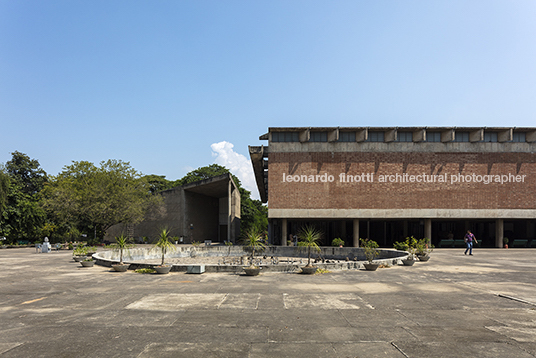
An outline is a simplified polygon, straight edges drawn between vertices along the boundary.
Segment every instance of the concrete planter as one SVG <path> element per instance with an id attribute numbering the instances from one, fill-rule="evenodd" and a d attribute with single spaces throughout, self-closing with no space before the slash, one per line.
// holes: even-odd
<path id="1" fill-rule="evenodd" d="M 413 266 L 416 261 L 415 259 L 404 259 L 406 260 L 401 260 L 404 266 Z"/>
<path id="2" fill-rule="evenodd" d="M 93 267 L 93 266 L 95 262 L 96 261 L 80 261 L 80 262 L 83 268 L 84 267 Z"/>
<path id="3" fill-rule="evenodd" d="M 261 268 L 259 267 L 243 267 L 243 269 L 246 275 L 249 276 L 255 276 L 259 275 Z"/>
<path id="4" fill-rule="evenodd" d="M 378 263 L 365 263 L 364 266 L 366 270 L 371 271 L 376 271 L 378 268 L 380 264 Z"/>
<path id="5" fill-rule="evenodd" d="M 161 266 L 155 266 L 154 268 L 158 274 L 168 274 L 170 271 L 172 266 L 170 265 L 165 265 Z"/>
<path id="6" fill-rule="evenodd" d="M 421 261 L 425 262 L 428 261 L 430 259 L 430 255 L 428 254 L 424 254 L 426 255 L 419 255 L 417 256 L 420 262 Z"/>
<path id="7" fill-rule="evenodd" d="M 300 269 L 302 270 L 301 273 L 304 274 L 308 274 L 308 275 L 316 273 L 316 272 L 318 268 L 313 266 L 308 266 L 310 267 L 305 266 Z"/>
<path id="8" fill-rule="evenodd" d="M 114 264 L 116 265 L 112 265 L 112 267 L 115 271 L 120 272 L 126 272 L 128 270 L 129 266 L 129 264 Z"/>
<path id="9" fill-rule="evenodd" d="M 76 262 L 80 262 L 86 259 L 88 257 L 86 256 L 73 256 L 73 260 Z"/>

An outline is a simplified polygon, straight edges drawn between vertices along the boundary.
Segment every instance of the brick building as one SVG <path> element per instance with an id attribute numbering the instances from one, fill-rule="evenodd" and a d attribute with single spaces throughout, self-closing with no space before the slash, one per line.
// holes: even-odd
<path id="1" fill-rule="evenodd" d="M 282 245 L 305 224 L 313 224 L 324 232 L 324 245 L 329 245 L 334 237 L 344 238 L 347 246 L 358 246 L 358 238 L 371 238 L 384 247 L 391 247 L 392 243 L 411 235 L 430 238 L 436 246 L 449 246 L 462 239 L 466 230 L 471 229 L 484 247 L 502 247 L 503 237 L 508 237 L 512 246 L 536 247 L 536 128 L 396 127 L 327 127 L 323 128 L 272 128 L 258 139 L 269 141 L 267 146 L 250 146 L 249 150 L 262 202 L 268 202 L 269 234 L 272 243 Z"/>

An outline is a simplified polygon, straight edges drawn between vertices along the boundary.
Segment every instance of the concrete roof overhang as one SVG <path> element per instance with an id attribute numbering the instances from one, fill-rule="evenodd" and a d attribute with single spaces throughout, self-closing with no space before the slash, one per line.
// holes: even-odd
<path id="1" fill-rule="evenodd" d="M 267 173 L 264 166 L 264 158 L 267 157 L 267 147 L 261 146 L 249 146 L 249 151 L 252 164 L 256 181 L 262 203 L 266 203 L 268 201 L 267 192 Z"/>
<path id="2" fill-rule="evenodd" d="M 363 126 L 361 127 L 269 127 L 269 132 L 277 132 L 300 131 L 306 130 L 317 131 L 326 131 L 338 129 L 347 131 L 368 129 L 369 130 L 390 130 L 395 129 L 403 131 L 406 130 L 413 130 L 426 129 L 432 131 L 439 131 L 455 129 L 455 130 L 466 131 L 477 130 L 481 129 L 493 131 L 499 131 L 503 130 L 514 129 L 517 131 L 534 131 L 535 127 L 475 127 L 441 126 L 409 126 L 411 127 L 397 126 L 380 127 L 372 126 Z M 262 135 L 260 139 L 264 140 L 268 139 L 267 133 Z"/>
<path id="3" fill-rule="evenodd" d="M 230 180 L 233 189 L 237 189 L 237 187 L 233 180 L 231 175 L 227 173 L 227 174 L 222 175 L 191 183 L 187 184 L 181 187 L 186 191 L 193 192 L 207 196 L 212 197 L 219 198 L 228 197 L 229 189 L 228 185 Z"/>

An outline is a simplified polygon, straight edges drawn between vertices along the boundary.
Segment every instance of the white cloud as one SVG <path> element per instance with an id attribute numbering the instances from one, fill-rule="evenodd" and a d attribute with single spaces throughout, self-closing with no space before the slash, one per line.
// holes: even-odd
<path id="1" fill-rule="evenodd" d="M 225 141 L 214 143 L 210 146 L 213 152 L 211 156 L 215 157 L 214 163 L 224 166 L 230 170 L 232 174 L 238 177 L 242 184 L 242 186 L 251 192 L 254 199 L 259 199 L 258 189 L 257 188 L 251 161 L 243 155 L 238 153 L 233 150 L 234 146 L 233 144 Z"/>

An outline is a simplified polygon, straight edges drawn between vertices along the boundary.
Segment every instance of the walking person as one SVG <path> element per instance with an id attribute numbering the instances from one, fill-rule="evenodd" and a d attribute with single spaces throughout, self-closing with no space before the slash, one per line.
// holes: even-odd
<path id="1" fill-rule="evenodd" d="M 466 244 L 466 249 L 464 253 L 466 256 L 468 251 L 469 251 L 469 255 L 472 255 L 472 251 L 473 245 L 474 243 L 478 243 L 475 236 L 474 235 L 470 230 L 467 230 L 467 232 L 464 238 L 464 240 Z"/>

